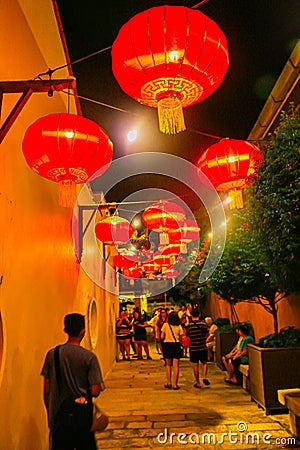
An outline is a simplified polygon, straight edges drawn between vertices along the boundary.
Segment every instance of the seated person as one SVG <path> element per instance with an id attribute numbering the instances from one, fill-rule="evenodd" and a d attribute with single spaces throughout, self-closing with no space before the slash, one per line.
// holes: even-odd
<path id="1" fill-rule="evenodd" d="M 208 336 L 206 340 L 206 344 L 208 355 L 208 361 L 211 361 L 213 358 L 213 354 L 215 347 L 215 335 L 218 327 L 215 324 L 214 325 L 211 317 L 206 317 L 205 320 L 206 324 L 208 328 L 208 332 L 209 332 Z"/>
<path id="2" fill-rule="evenodd" d="M 253 337 L 249 335 L 249 328 L 247 324 L 242 324 L 237 326 L 236 330 L 240 337 L 238 343 L 231 352 L 224 357 L 221 357 L 227 371 L 227 376 L 224 381 L 227 383 L 236 385 L 238 384 L 237 375 L 237 370 L 240 364 L 248 364 L 248 344 L 254 343 Z"/>

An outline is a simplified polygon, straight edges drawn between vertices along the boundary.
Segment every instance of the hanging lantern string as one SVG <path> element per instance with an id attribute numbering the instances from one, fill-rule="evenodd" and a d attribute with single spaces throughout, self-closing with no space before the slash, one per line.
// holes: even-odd
<path id="1" fill-rule="evenodd" d="M 110 46 L 100 49 L 87 55 L 70 62 L 63 65 L 57 67 L 53 69 L 49 68 L 48 71 L 45 72 L 37 75 L 36 78 L 42 79 L 40 78 L 44 76 L 50 76 L 50 78 L 52 74 L 57 71 L 84 61 L 100 54 L 112 48 L 111 44 Z M 196 9 L 201 6 L 209 2 L 209 0 L 202 0 L 202 1 L 191 7 L 191 9 Z"/>
<path id="2" fill-rule="evenodd" d="M 110 207 L 120 205 L 135 205 L 147 203 L 157 203 L 161 201 L 163 202 L 167 202 L 171 201 L 188 196 L 188 194 L 184 194 L 186 195 L 177 196 L 169 197 L 171 198 L 160 200 L 162 199 L 156 200 L 145 200 L 139 201 L 123 202 L 119 202 L 107 203 L 99 205 L 99 206 L 104 208 L 106 207 Z"/>
<path id="3" fill-rule="evenodd" d="M 34 78 L 42 79 L 43 76 L 49 76 L 51 79 L 52 74 L 57 71 L 76 64 L 86 60 L 88 59 L 104 52 L 111 49 L 112 45 L 104 48 L 87 55 L 78 59 L 52 69 L 50 68 L 45 72 L 39 74 Z"/>
<path id="4" fill-rule="evenodd" d="M 111 49 L 113 46 L 108 46 L 104 48 L 91 53 L 85 56 L 60 66 L 56 67 L 53 69 L 50 68 L 45 72 L 39 74 L 33 79 L 43 79 L 43 77 L 48 76 L 50 80 L 50 90 L 51 88 L 51 81 L 53 73 L 57 71 L 84 61 L 100 54 Z M 68 103 L 71 95 L 80 99 L 102 106 L 121 112 L 137 116 L 138 114 L 130 112 L 130 111 L 101 102 L 94 99 L 88 98 L 77 94 L 71 93 L 68 88 L 68 92 L 62 90 L 62 92 L 68 95 Z M 224 137 L 219 136 L 191 129 L 186 130 L 192 133 L 196 133 L 216 140 L 222 140 Z M 191 7 L 191 9 L 196 9 L 201 6 L 209 2 L 209 0 L 203 0 Z M 265 142 L 268 140 L 247 140 L 250 142 Z"/>
<path id="5" fill-rule="evenodd" d="M 75 96 L 78 98 L 95 104 L 109 108 L 117 111 L 127 113 L 127 114 L 138 115 L 127 110 L 117 107 L 101 102 L 94 99 L 88 98 L 84 96 L 72 93 L 69 94 Z M 67 94 L 69 93 L 64 90 L 61 90 L 62 93 Z"/>
<path id="6" fill-rule="evenodd" d="M 140 115 L 124 109 L 108 104 L 101 102 L 97 100 L 93 99 L 77 94 L 67 92 L 63 89 L 61 92 L 68 95 L 73 95 L 73 96 L 86 101 L 115 110 L 121 112 L 129 114 L 140 117 Z M 186 131 L 189 132 L 199 134 L 212 139 L 216 140 L 220 140 L 224 138 L 224 137 L 219 136 L 204 132 L 197 130 L 187 128 Z M 259 143 L 263 142 L 267 142 L 267 140 L 253 140 L 245 139 L 249 142 Z"/>
<path id="7" fill-rule="evenodd" d="M 202 6 L 210 1 L 211 0 L 202 0 L 202 1 L 191 7 L 191 9 L 196 9 L 201 6 Z"/>

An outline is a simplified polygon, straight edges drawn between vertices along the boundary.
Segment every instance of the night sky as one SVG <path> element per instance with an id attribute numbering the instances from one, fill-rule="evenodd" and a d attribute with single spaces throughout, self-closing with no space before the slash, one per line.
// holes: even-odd
<path id="1" fill-rule="evenodd" d="M 77 79 L 78 94 L 123 109 L 129 113 L 120 112 L 82 100 L 81 103 L 83 115 L 95 121 L 106 130 L 114 145 L 114 159 L 133 153 L 150 151 L 170 153 L 196 163 L 204 150 L 217 141 L 199 134 L 203 132 L 214 136 L 246 139 L 254 124 L 270 92 L 282 70 L 299 36 L 300 0 L 211 0 L 197 9 L 217 23 L 227 38 L 230 58 L 230 65 L 224 80 L 220 87 L 209 97 L 196 105 L 184 109 L 184 113 L 187 131 L 174 136 L 167 136 L 159 132 L 156 109 L 141 105 L 126 95 L 119 86 L 112 73 L 110 50 L 73 66 L 74 75 Z M 112 0 L 57 0 L 70 55 L 72 61 L 111 45 L 116 37 L 121 26 L 137 13 L 155 6 L 166 5 L 165 1 L 128 0 L 124 1 Z M 153 181 L 153 176 L 136 177 L 134 182 L 126 183 L 106 196 L 109 201 L 121 201 L 123 196 L 137 189 L 150 186 Z M 127 132 L 136 125 L 137 117 L 141 127 L 138 139 L 133 143 L 129 144 L 126 137 Z M 199 2 L 193 1 L 170 1 L 166 4 L 192 7 Z M 162 180 L 158 180 L 158 185 L 163 186 Z M 93 185 L 93 189 L 97 191 L 97 185 Z"/>

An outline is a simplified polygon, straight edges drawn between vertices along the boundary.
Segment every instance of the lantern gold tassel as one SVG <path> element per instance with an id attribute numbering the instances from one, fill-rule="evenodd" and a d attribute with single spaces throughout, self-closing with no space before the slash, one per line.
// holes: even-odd
<path id="1" fill-rule="evenodd" d="M 158 111 L 159 125 L 160 131 L 166 134 L 175 134 L 186 130 L 181 102 L 176 96 L 162 98 L 158 102 Z"/>
<path id="2" fill-rule="evenodd" d="M 76 202 L 77 196 L 76 189 L 76 185 L 74 181 L 70 180 L 62 180 L 59 182 L 58 193 L 58 202 L 60 206 L 65 207 L 73 208 Z"/>
<path id="3" fill-rule="evenodd" d="M 243 208 L 243 195 L 241 190 L 235 189 L 233 190 L 231 190 L 228 194 L 231 200 L 230 203 L 230 209 L 239 209 Z"/>

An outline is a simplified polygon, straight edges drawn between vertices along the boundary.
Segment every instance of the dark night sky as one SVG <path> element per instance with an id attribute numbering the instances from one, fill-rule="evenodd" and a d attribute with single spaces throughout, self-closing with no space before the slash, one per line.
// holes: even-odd
<path id="1" fill-rule="evenodd" d="M 114 145 L 114 159 L 131 153 L 150 151 L 171 153 L 196 163 L 202 152 L 217 141 L 188 130 L 194 130 L 222 137 L 246 139 L 256 120 L 274 84 L 281 72 L 299 35 L 300 0 L 212 0 L 197 9 L 217 23 L 227 38 L 230 57 L 230 66 L 222 84 L 210 97 L 194 106 L 184 109 L 187 131 L 174 136 L 163 135 L 158 129 L 156 109 L 141 105 L 123 93 L 112 73 L 110 50 L 73 66 L 79 94 L 126 110 L 128 114 L 116 111 L 81 100 L 82 111 L 85 116 L 95 121 L 106 130 Z M 116 37 L 121 26 L 137 13 L 155 6 L 164 5 L 166 1 L 120 0 L 57 0 L 65 33 L 71 61 L 111 45 Z M 141 177 L 134 183 L 128 183 L 108 196 L 109 201 L 120 201 L 123 194 L 151 185 L 150 177 Z M 126 134 L 135 125 L 137 118 L 132 113 L 138 114 L 142 129 L 143 139 L 137 139 L 133 144 L 128 144 Z M 166 4 L 191 7 L 199 3 L 195 1 L 170 1 Z"/>

